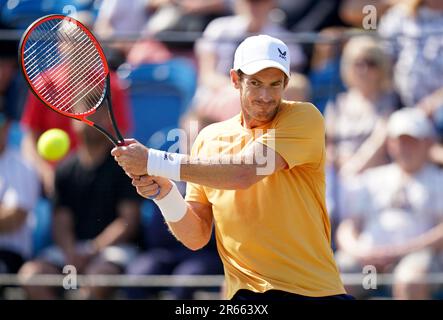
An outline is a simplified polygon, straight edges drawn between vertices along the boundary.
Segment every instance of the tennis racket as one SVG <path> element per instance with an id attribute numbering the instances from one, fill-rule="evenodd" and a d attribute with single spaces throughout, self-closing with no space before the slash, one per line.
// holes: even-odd
<path id="1" fill-rule="evenodd" d="M 83 122 L 95 128 L 105 135 L 116 147 L 126 144 L 117 126 L 112 109 L 110 94 L 110 74 L 108 64 L 102 48 L 92 33 L 82 24 L 73 18 L 62 15 L 50 15 L 41 18 L 32 23 L 25 32 L 22 37 L 19 48 L 19 63 L 23 74 L 31 90 L 38 99 L 57 113 Z M 111 134 L 88 118 L 96 112 L 104 103 L 107 107 L 108 112 L 116 137 Z"/>

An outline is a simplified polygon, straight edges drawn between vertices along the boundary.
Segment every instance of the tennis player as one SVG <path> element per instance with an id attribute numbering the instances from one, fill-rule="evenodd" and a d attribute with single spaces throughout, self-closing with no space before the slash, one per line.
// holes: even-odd
<path id="1" fill-rule="evenodd" d="M 128 140 L 129 145 L 113 149 L 112 154 L 129 176 L 133 177 L 133 184 L 143 197 L 153 197 L 175 237 L 190 249 L 197 250 L 208 244 L 214 224 L 219 254 L 223 262 L 226 276 L 226 295 L 228 299 L 243 300 L 276 299 L 353 299 L 345 293 L 331 249 L 331 237 L 330 224 L 325 204 L 325 129 L 321 113 L 311 103 L 283 101 L 281 97 L 290 77 L 288 48 L 281 40 L 265 35 L 247 37 L 235 51 L 234 67 L 230 72 L 231 82 L 240 92 L 241 113 L 230 120 L 210 125 L 202 130 L 195 141 L 190 156 L 150 149 L 134 140 Z M 187 182 L 186 200 L 181 196 L 175 184 L 171 180 Z"/>

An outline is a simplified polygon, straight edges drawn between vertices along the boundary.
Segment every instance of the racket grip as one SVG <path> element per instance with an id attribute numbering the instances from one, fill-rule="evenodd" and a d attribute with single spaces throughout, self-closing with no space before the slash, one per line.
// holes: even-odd
<path id="1" fill-rule="evenodd" d="M 148 197 L 147 198 L 151 200 L 155 200 L 156 197 L 160 194 L 161 190 L 161 189 L 159 186 L 157 193 L 155 195 Z"/>
<path id="2" fill-rule="evenodd" d="M 159 185 L 156 193 L 157 194 L 155 194 L 151 196 L 147 197 L 147 199 L 154 200 L 155 200 L 155 198 L 159 195 L 161 191 L 161 187 Z M 140 177 L 141 176 L 138 176 L 138 180 Z M 136 177 L 131 177 L 134 178 Z M 154 181 L 155 183 L 155 180 Z"/>

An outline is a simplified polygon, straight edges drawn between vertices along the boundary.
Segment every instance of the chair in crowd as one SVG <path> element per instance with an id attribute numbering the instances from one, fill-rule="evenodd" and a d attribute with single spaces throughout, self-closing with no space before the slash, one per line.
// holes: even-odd
<path id="1" fill-rule="evenodd" d="M 167 128 L 177 128 L 180 116 L 185 112 L 189 106 L 196 89 L 197 76 L 195 67 L 189 60 L 182 58 L 175 58 L 163 63 L 155 64 L 144 64 L 134 67 L 128 64 L 121 65 L 117 71 L 119 76 L 127 86 L 132 107 L 134 124 L 134 132 L 133 137 L 146 145 L 156 132 L 164 130 Z"/>

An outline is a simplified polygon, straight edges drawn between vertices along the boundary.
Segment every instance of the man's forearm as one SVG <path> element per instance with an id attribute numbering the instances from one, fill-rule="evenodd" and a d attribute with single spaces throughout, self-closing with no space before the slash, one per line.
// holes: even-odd
<path id="1" fill-rule="evenodd" d="M 260 143 L 253 144 L 240 154 L 236 155 L 225 155 L 221 153 L 219 157 L 209 158 L 192 158 L 186 155 L 182 154 L 167 153 L 163 151 L 153 149 L 149 149 L 134 140 L 126 140 L 129 146 L 114 148 L 111 153 L 119 164 L 130 177 L 147 175 L 162 177 L 177 181 L 180 180 L 199 184 L 218 189 L 245 189 L 267 176 L 281 169 L 288 168 L 288 165 L 284 159 L 273 150 Z"/>
<path id="2" fill-rule="evenodd" d="M 211 236 L 212 226 L 212 222 L 205 221 L 194 212 L 192 208 L 188 204 L 188 209 L 185 216 L 178 222 L 167 222 L 169 228 L 178 241 L 179 240 L 181 242 L 188 248 L 192 250 L 197 250 L 203 247 L 208 243 Z"/>
<path id="3" fill-rule="evenodd" d="M 180 178 L 184 181 L 198 184 L 217 189 L 225 189 L 229 190 L 244 189 L 248 188 L 250 185 L 259 180 L 257 173 L 258 164 L 228 164 L 212 163 L 204 161 L 191 160 L 181 164 L 180 173 Z"/>

